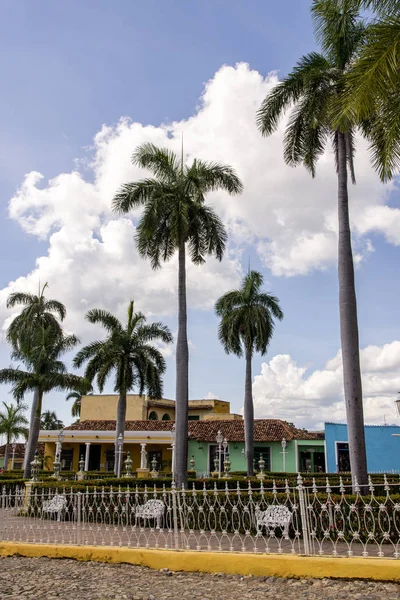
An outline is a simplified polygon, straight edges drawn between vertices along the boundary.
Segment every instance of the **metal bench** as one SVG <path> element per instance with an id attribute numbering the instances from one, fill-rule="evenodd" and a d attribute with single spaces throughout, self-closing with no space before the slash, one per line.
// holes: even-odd
<path id="1" fill-rule="evenodd" d="M 292 514 L 286 506 L 280 505 L 269 505 L 265 511 L 256 508 L 255 513 L 257 532 L 261 534 L 264 527 L 271 534 L 275 535 L 275 529 L 278 527 L 282 529 L 284 538 L 289 540 L 288 532 L 290 523 L 292 518 Z"/>
<path id="2" fill-rule="evenodd" d="M 67 498 L 63 495 L 54 495 L 50 500 L 43 501 L 42 508 L 42 514 L 41 519 L 43 516 L 45 514 L 53 515 L 51 514 L 57 514 L 57 521 L 60 521 L 62 513 L 64 513 L 67 506 Z"/>
<path id="3" fill-rule="evenodd" d="M 160 500 L 153 499 L 148 501 L 143 505 L 137 506 L 135 513 L 136 519 L 141 519 L 146 520 L 155 519 L 157 524 L 157 529 L 161 529 L 161 519 L 163 518 L 165 510 L 165 506 L 164 502 Z"/>

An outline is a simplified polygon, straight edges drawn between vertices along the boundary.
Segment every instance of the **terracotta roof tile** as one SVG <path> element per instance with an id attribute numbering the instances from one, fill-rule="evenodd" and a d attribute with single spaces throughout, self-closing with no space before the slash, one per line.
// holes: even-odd
<path id="1" fill-rule="evenodd" d="M 17 443 L 16 448 L 15 454 L 15 458 L 22 458 L 24 457 L 25 449 L 25 444 L 23 443 Z M 44 451 L 44 444 L 39 442 L 38 446 L 38 450 L 40 455 L 43 455 Z M 0 446 L 0 457 L 4 458 L 5 452 L 5 445 L 1 445 L 3 446 Z M 12 445 L 10 445 L 9 448 L 9 460 L 11 460 L 12 456 Z"/>
<path id="2" fill-rule="evenodd" d="M 210 442 L 214 442 L 219 429 L 222 434 L 229 441 L 244 441 L 244 420 L 219 420 L 217 421 L 207 420 L 205 421 L 189 422 L 189 430 L 192 437 L 200 441 Z M 303 430 L 298 429 L 281 420 L 263 419 L 254 421 L 254 442 L 270 441 L 281 441 L 284 437 L 288 442 L 295 439 L 302 440 L 308 440 L 319 439 L 313 433 Z"/>
<path id="3" fill-rule="evenodd" d="M 190 437 L 199 441 L 214 442 L 219 429 L 227 441 L 244 441 L 244 420 L 200 420 L 198 421 L 189 421 L 188 425 Z M 281 420 L 263 419 L 254 421 L 254 441 L 258 442 L 265 441 L 281 441 L 284 437 L 288 442 L 295 439 L 302 440 L 312 440 L 323 439 L 320 432 L 316 433 L 298 429 Z M 126 421 L 125 431 L 172 431 L 174 421 L 145 421 Z M 108 421 L 85 421 L 76 423 L 65 428 L 66 430 L 109 431 L 115 430 L 116 420 Z"/>

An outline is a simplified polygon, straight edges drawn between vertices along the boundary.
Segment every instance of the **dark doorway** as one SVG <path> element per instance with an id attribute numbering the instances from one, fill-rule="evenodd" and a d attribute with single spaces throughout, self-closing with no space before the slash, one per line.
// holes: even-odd
<path id="1" fill-rule="evenodd" d="M 219 458 L 219 468 L 222 473 L 223 469 L 223 452 L 219 453 L 219 449 L 217 445 L 210 445 L 209 448 L 209 469 L 210 473 L 215 471 L 215 467 L 217 466 L 217 472 L 218 470 L 218 456 Z M 215 462 L 215 459 L 217 459 L 217 462 Z"/>
<path id="2" fill-rule="evenodd" d="M 91 444 L 89 450 L 89 460 L 88 471 L 100 471 L 101 453 L 101 444 Z M 80 444 L 80 458 L 83 454 L 83 458 L 85 461 L 86 453 L 86 444 Z"/>
<path id="3" fill-rule="evenodd" d="M 341 442 L 337 442 L 337 452 L 338 472 L 350 472 L 349 446 L 348 443 Z"/>

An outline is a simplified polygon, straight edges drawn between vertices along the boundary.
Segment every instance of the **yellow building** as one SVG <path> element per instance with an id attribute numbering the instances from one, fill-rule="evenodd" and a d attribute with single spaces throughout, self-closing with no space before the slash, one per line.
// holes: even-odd
<path id="1" fill-rule="evenodd" d="M 175 420 L 175 400 L 163 399 L 152 400 L 145 396 L 130 394 L 127 397 L 127 408 L 126 421 L 163 420 Z M 83 396 L 81 406 L 80 421 L 103 420 L 112 420 L 116 417 L 118 398 L 117 394 L 110 395 L 91 395 Z M 241 418 L 240 415 L 230 413 L 230 403 L 217 399 L 204 399 L 200 400 L 189 400 L 189 420 L 201 420 L 206 418 L 210 418 L 214 419 L 219 418 L 227 419 Z"/>
<path id="2" fill-rule="evenodd" d="M 60 460 L 63 469 L 77 471 L 80 458 L 85 461 L 85 471 L 113 471 L 115 454 L 115 421 L 117 409 L 118 395 L 89 395 L 82 397 L 79 422 L 64 428 Z M 158 471 L 171 472 L 172 468 L 173 421 L 175 420 L 175 401 L 167 399 L 152 400 L 144 396 L 129 394 L 127 398 L 127 408 L 123 450 L 124 458 L 129 450 L 133 463 L 133 472 L 141 466 L 141 453 L 146 452 L 148 467 L 155 458 Z M 222 420 L 227 421 L 243 418 L 239 415 L 230 413 L 230 403 L 217 399 L 189 400 L 189 421 L 211 420 Z M 59 432 L 42 430 L 39 436 L 39 441 L 45 443 L 44 458 L 45 467 L 51 470 L 56 456 Z"/>

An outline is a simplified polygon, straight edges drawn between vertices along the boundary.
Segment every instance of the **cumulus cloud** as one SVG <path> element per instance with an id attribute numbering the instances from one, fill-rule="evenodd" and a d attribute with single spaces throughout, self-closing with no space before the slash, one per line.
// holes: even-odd
<path id="1" fill-rule="evenodd" d="M 95 137 L 86 154 L 76 161 L 76 169 L 70 173 L 62 173 L 47 182 L 41 173 L 32 172 L 27 175 L 9 205 L 9 214 L 27 233 L 48 241 L 47 254 L 38 258 L 34 270 L 21 276 L 0 292 L 0 312 L 3 322 L 10 314 L 4 310 L 6 296 L 15 289 L 37 290 L 38 280 L 50 282 L 51 295 L 65 302 L 69 309 L 69 327 L 85 334 L 83 314 L 88 309 L 99 304 L 122 315 L 129 299 L 134 298 L 138 309 L 161 316 L 176 313 L 176 258 L 155 274 L 138 255 L 133 242 L 138 212 L 127 218 L 118 218 L 110 211 L 111 199 L 121 183 L 143 177 L 145 173 L 130 163 L 131 153 L 139 143 L 152 142 L 179 152 L 183 132 L 186 161 L 195 157 L 223 161 L 232 165 L 243 179 L 245 190 L 242 196 L 233 198 L 224 193 L 212 193 L 210 200 L 227 225 L 231 244 L 222 264 L 210 258 L 203 267 L 188 266 L 188 290 L 190 306 L 209 310 L 219 295 L 239 283 L 241 251 L 251 244 L 272 273 L 279 276 L 305 275 L 315 269 L 323 269 L 336 262 L 336 181 L 332 153 L 328 150 L 320 162 L 315 182 L 303 168 L 291 169 L 284 164 L 282 156 L 283 123 L 275 134 L 266 140 L 261 137 L 255 125 L 255 113 L 262 100 L 278 81 L 274 72 L 265 78 L 244 63 L 235 67 L 223 66 L 206 85 L 198 107 L 191 118 L 165 125 L 148 127 L 123 117 L 115 126 L 104 125 Z M 382 186 L 370 166 L 366 144 L 360 140 L 356 163 L 360 182 L 350 191 L 357 262 L 369 251 L 368 232 L 379 231 L 392 243 L 400 243 L 400 210 L 386 205 L 391 186 Z"/>
<path id="2" fill-rule="evenodd" d="M 255 376 L 253 386 L 256 418 L 283 418 L 300 426 L 316 428 L 322 428 L 324 421 L 346 422 L 346 418 L 343 394 L 343 381 L 341 355 L 340 350 L 336 356 L 327 362 L 324 369 L 309 372 L 307 367 L 298 365 L 290 355 L 277 355 L 268 362 L 263 362 L 260 375 Z M 365 421 L 370 424 L 383 424 L 385 415 L 389 423 L 395 420 L 394 400 L 400 387 L 400 340 L 381 346 L 369 346 L 361 350 L 361 365 L 363 381 L 363 390 Z"/>

